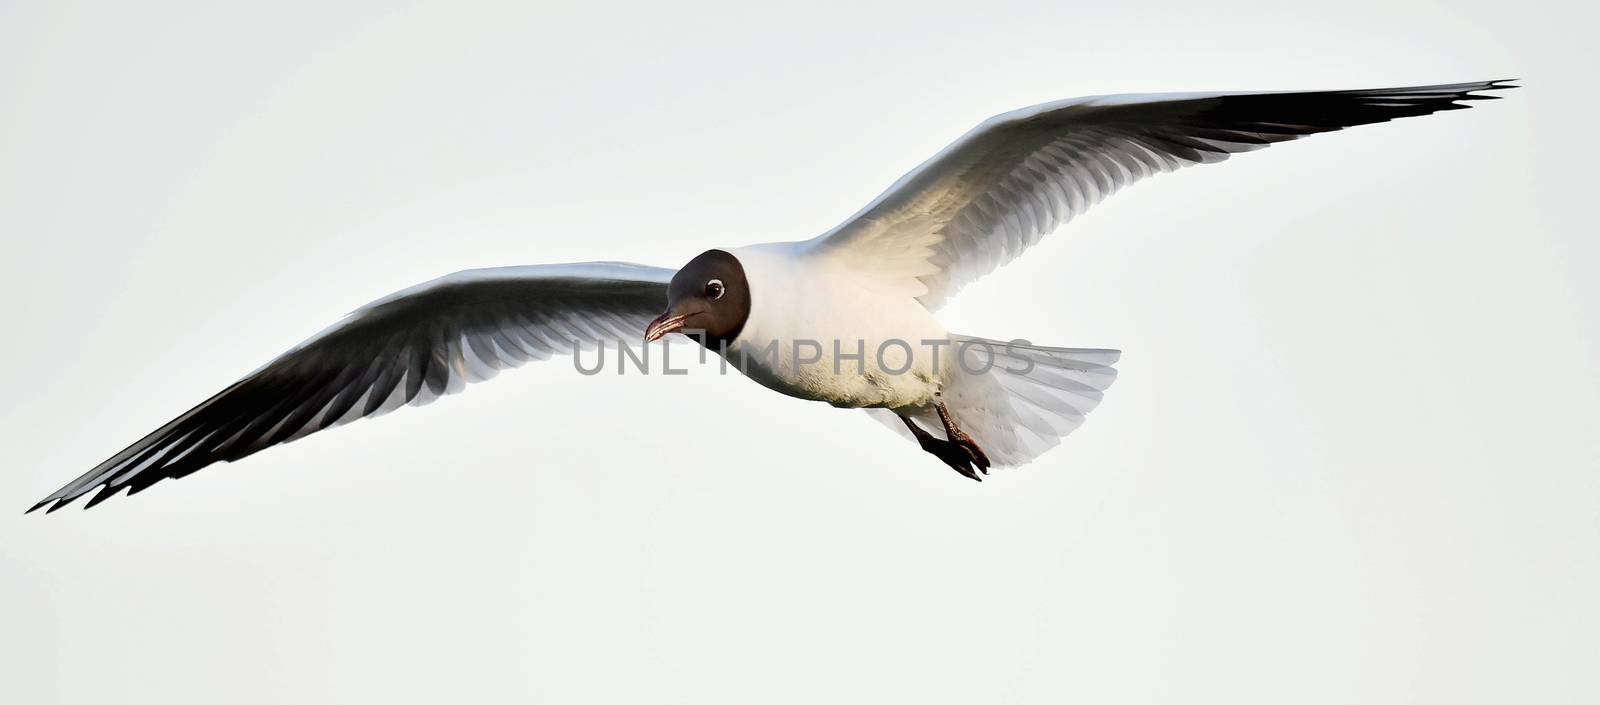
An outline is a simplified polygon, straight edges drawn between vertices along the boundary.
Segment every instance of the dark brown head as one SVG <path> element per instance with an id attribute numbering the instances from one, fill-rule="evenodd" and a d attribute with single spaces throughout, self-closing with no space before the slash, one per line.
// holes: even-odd
<path id="1" fill-rule="evenodd" d="M 709 348 L 716 349 L 733 341 L 745 325 L 751 306 L 750 292 L 742 265 L 733 255 L 721 250 L 708 250 L 693 259 L 677 272 L 669 284 L 667 311 L 650 323 L 645 332 L 645 342 L 652 342 L 674 331 L 680 331 Z"/>

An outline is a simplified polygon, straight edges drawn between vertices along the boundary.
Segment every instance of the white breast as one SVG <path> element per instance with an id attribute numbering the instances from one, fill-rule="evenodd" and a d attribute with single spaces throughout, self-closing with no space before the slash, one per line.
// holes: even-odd
<path id="1" fill-rule="evenodd" d="M 762 385 L 788 395 L 853 408 L 871 407 L 888 408 L 918 407 L 928 404 L 941 387 L 948 348 L 939 344 L 950 337 L 927 309 L 904 292 L 889 291 L 826 259 L 802 254 L 794 243 L 772 243 L 729 250 L 743 265 L 751 294 L 751 312 L 738 337 L 729 348 L 728 361 Z"/>

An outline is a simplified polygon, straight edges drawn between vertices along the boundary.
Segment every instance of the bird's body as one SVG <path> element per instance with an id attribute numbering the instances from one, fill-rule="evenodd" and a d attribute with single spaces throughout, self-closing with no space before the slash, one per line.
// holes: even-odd
<path id="1" fill-rule="evenodd" d="M 1112 193 L 1142 178 L 1322 132 L 1464 107 L 1485 92 L 1514 87 L 1493 81 L 1420 87 L 1320 92 L 1150 94 L 1078 98 L 1013 111 L 986 121 L 904 176 L 840 226 L 811 240 L 705 251 L 678 270 L 609 262 L 496 268 L 459 272 L 378 300 L 278 357 L 95 467 L 34 506 L 57 509 L 98 488 L 88 507 L 127 489 L 129 493 L 343 423 L 430 401 L 518 365 L 606 342 L 653 341 L 676 331 L 692 336 L 763 386 L 792 397 L 865 410 L 972 480 L 992 467 L 1029 463 L 1081 424 L 1115 378 L 1116 350 L 1046 347 L 962 335 L 945 330 L 933 313 L 964 285 L 1015 258 L 1053 230 Z"/>
<path id="2" fill-rule="evenodd" d="M 831 259 L 807 252 L 803 243 L 771 243 L 727 250 L 744 266 L 753 296 L 749 316 L 737 340 L 727 347 L 729 362 L 761 385 L 790 396 L 850 408 L 920 408 L 931 403 L 950 373 L 950 365 L 937 365 L 931 350 L 941 350 L 950 337 L 931 312 L 904 292 L 873 286 L 871 280 Z M 799 295 L 775 296 L 761 292 L 791 292 Z"/>

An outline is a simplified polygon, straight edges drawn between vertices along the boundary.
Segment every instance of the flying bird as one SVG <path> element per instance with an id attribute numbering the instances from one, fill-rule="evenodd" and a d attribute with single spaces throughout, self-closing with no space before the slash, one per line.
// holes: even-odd
<path id="1" fill-rule="evenodd" d="M 1322 132 L 1465 107 L 1513 84 L 1503 81 L 1347 91 L 1111 95 L 1068 99 L 1005 113 L 985 121 L 909 173 L 839 226 L 810 240 L 706 250 L 678 270 L 612 262 L 504 267 L 459 272 L 377 299 L 114 455 L 30 508 L 55 510 L 98 488 L 90 507 L 123 491 L 136 494 L 165 478 L 175 478 L 354 420 L 429 402 L 522 363 L 623 341 L 650 343 L 672 333 L 690 336 L 767 388 L 789 396 L 867 410 L 965 477 L 978 480 L 993 467 L 1025 465 L 1079 426 L 1115 379 L 1116 350 L 1049 347 L 956 334 L 943 329 L 933 313 L 963 286 L 1001 266 L 1092 205 L 1141 178 Z"/>

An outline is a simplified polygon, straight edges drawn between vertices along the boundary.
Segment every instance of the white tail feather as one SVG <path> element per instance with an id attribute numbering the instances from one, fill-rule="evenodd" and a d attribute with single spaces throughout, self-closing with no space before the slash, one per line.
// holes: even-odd
<path id="1" fill-rule="evenodd" d="M 955 336 L 955 345 L 965 348 L 965 364 L 953 366 L 940 396 L 956 425 L 976 439 L 995 466 L 1018 466 L 1032 461 L 1082 424 L 1086 416 L 1101 401 L 1104 392 L 1115 380 L 1119 350 L 1060 348 L 1016 344 L 967 336 Z M 937 437 L 943 436 L 943 427 L 932 407 L 924 409 L 868 409 L 872 416 L 909 439 L 913 438 L 896 415 L 906 414 Z"/>

